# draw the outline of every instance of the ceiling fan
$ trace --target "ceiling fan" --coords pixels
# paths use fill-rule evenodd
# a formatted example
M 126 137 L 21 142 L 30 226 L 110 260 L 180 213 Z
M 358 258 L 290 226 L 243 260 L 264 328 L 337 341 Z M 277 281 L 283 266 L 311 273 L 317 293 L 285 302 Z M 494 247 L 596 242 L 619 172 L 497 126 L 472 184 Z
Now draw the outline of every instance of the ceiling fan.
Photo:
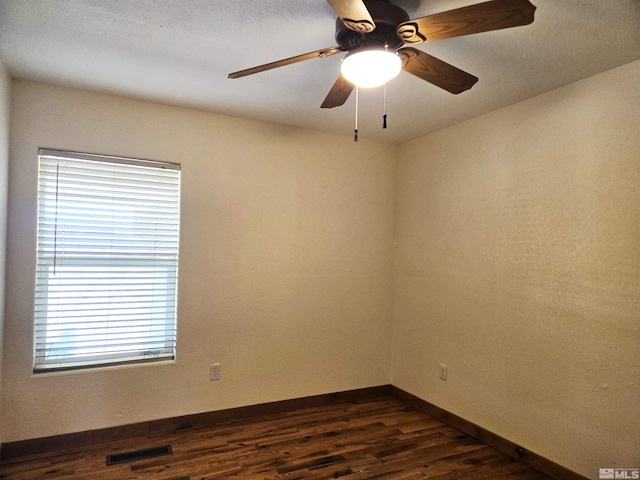
M 489 31 L 525 25 L 533 23 L 536 7 L 527 0 L 493 0 L 411 20 L 405 10 L 384 0 L 327 0 L 337 14 L 335 36 L 337 45 L 228 74 L 228 78 L 238 78 L 314 58 L 322 58 L 342 52 L 348 52 L 342 63 L 341 73 L 321 105 L 322 108 L 333 108 L 344 104 L 356 86 L 368 87 L 382 85 L 403 70 L 408 72 L 453 94 L 457 94 L 469 89 L 478 81 L 477 77 L 413 47 L 402 47 L 406 44 L 411 45 Z M 352 76 L 361 73 L 363 66 L 353 65 L 361 58 L 367 57 L 374 67 L 382 67 L 386 76 L 375 85 L 366 79 L 359 79 Z

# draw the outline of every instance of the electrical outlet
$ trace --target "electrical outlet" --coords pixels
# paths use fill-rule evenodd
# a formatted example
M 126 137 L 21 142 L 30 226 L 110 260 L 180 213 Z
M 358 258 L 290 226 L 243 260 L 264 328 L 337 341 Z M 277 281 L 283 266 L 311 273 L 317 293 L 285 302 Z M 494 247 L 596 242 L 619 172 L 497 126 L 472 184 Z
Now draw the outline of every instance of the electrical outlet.
M 440 363 L 439 366 L 439 378 L 444 381 L 447 381 L 448 374 L 447 365 Z
M 220 363 L 211 363 L 210 366 L 210 379 L 211 381 L 215 380 L 219 380 L 221 377 L 221 367 Z

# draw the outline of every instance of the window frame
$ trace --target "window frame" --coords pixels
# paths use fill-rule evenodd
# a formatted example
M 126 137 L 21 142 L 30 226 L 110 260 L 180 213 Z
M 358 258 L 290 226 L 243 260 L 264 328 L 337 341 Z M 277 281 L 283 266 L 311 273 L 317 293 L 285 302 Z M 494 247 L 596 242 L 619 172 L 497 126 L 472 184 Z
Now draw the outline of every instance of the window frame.
M 41 148 L 38 152 L 36 255 L 36 272 L 34 301 L 33 372 L 40 373 L 176 360 L 178 301 L 178 265 L 180 232 L 181 164 Z M 51 173 L 42 171 L 54 162 L 75 175 L 86 167 L 97 176 L 78 175 L 78 187 L 63 189 L 57 166 L 55 176 L 55 215 L 52 234 L 51 212 L 45 210 L 52 208 Z M 70 231 L 75 228 L 77 239 L 65 229 L 62 235 L 57 232 L 65 223 L 62 212 L 64 208 L 75 209 L 74 221 L 68 221 Z M 111 227 L 111 234 L 85 233 L 85 229 L 104 228 Z M 98 192 L 102 186 L 113 189 L 112 200 L 104 200 L 109 196 Z M 58 242 L 63 242 L 66 234 L 71 245 L 59 252 Z M 53 346 L 60 348 L 62 361 L 56 361 Z M 110 247 L 95 246 L 104 239 L 111 243 Z M 98 206 L 112 215 L 99 216 Z M 57 323 L 55 310 L 65 312 Z M 137 210 L 142 202 L 146 202 L 143 215 Z M 76 340 L 75 331 L 82 331 L 80 340 Z M 103 339 L 101 348 L 96 344 L 98 336 Z M 72 345 L 65 354 L 62 344 Z M 94 273 L 87 281 L 82 277 L 90 272 Z M 73 322 L 74 315 L 85 320 Z M 53 277 L 57 283 L 57 290 L 52 287 Z M 59 328 L 57 334 L 52 334 L 54 325 Z M 59 339 L 67 334 L 68 343 Z M 149 206 L 149 200 L 155 200 L 156 205 Z M 94 181 L 104 182 L 96 188 Z M 88 251 L 83 250 L 86 237 Z M 66 201 L 58 201 L 66 194 Z

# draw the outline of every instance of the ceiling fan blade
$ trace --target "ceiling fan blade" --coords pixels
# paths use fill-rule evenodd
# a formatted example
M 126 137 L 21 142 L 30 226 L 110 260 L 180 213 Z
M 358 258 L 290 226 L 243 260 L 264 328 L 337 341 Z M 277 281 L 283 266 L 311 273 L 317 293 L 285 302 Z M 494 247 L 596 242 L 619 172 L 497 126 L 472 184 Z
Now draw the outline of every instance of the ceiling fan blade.
M 327 0 L 338 16 L 348 28 L 357 32 L 366 33 L 370 33 L 375 29 L 375 25 L 374 21 L 362 0 Z
M 340 75 L 325 98 L 320 108 L 331 108 L 343 105 L 346 101 L 355 87 L 352 83 L 348 81 L 341 75 Z
M 478 80 L 478 78 L 445 62 L 414 48 L 409 47 L 398 50 L 398 52 L 403 62 L 402 69 L 451 93 L 458 94 L 471 88 Z
M 335 54 L 343 51 L 342 47 L 336 46 L 327 48 L 303 54 L 273 62 L 262 65 L 239 71 L 228 74 L 227 78 L 238 78 L 272 69 L 283 66 L 314 58 L 321 58 Z
M 493 0 L 403 22 L 397 28 L 397 33 L 405 43 L 418 43 L 438 40 L 489 31 L 525 25 L 532 23 L 534 19 L 534 13 L 537 8 L 527 0 Z

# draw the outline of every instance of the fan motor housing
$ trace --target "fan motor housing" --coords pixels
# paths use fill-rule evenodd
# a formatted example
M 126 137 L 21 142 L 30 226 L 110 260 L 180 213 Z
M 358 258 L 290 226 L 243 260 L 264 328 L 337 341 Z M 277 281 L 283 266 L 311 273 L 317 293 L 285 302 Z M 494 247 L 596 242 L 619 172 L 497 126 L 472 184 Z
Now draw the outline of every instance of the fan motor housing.
M 396 49 L 402 46 L 405 42 L 396 34 L 396 29 L 399 24 L 409 20 L 410 18 L 406 11 L 399 7 L 383 0 L 373 0 L 364 2 L 377 27 L 371 32 L 367 33 L 357 32 L 346 27 L 339 17 L 336 21 L 336 29 L 335 38 L 339 46 L 348 51 L 363 47 L 378 46 L 382 46 L 386 45 L 391 49 Z

